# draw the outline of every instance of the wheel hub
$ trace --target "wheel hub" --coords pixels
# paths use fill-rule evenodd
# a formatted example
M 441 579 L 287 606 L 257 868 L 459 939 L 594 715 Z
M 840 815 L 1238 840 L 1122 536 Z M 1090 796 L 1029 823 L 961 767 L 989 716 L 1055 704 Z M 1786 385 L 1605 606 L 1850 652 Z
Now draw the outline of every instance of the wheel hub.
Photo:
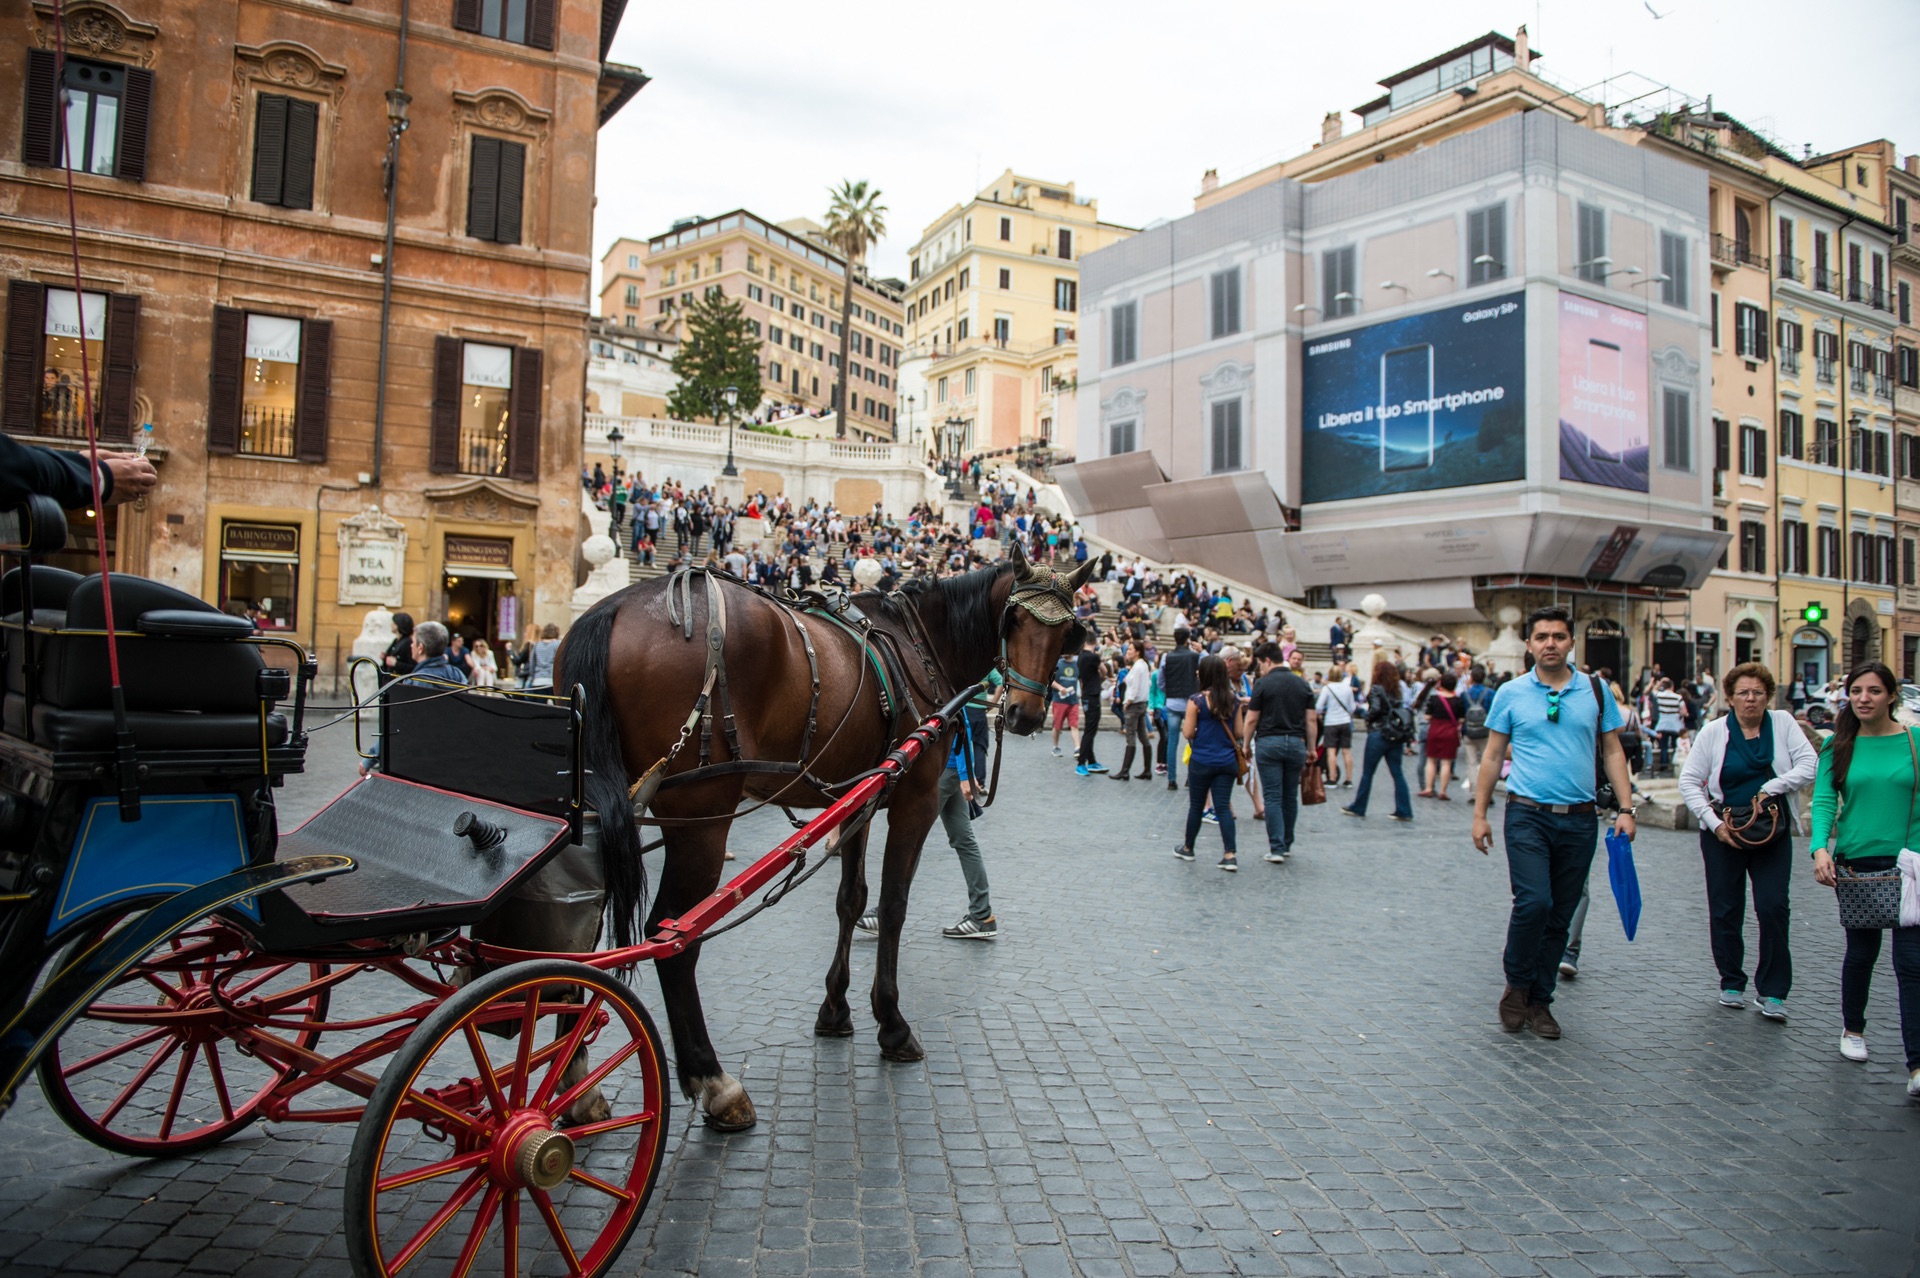
M 513 1161 L 515 1178 L 526 1186 L 543 1191 L 552 1191 L 565 1182 L 574 1165 L 575 1152 L 573 1142 L 562 1132 L 545 1128 L 529 1131 L 519 1140 Z

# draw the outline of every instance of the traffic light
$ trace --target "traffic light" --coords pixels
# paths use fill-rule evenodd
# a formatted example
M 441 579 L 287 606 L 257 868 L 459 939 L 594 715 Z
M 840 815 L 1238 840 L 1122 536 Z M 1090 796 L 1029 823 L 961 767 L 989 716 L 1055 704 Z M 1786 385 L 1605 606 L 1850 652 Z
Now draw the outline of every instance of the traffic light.
M 1820 601 L 1812 601 L 1803 609 L 1801 615 L 1803 621 L 1812 625 L 1818 625 L 1828 613 Z

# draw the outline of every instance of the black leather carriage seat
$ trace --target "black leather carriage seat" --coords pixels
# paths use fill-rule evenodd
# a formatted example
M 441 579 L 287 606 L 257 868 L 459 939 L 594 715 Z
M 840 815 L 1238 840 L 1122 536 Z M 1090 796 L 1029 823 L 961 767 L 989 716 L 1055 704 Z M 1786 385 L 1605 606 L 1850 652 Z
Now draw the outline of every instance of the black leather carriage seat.
M 251 625 L 173 587 L 143 578 L 114 574 L 112 590 L 116 627 L 125 637 L 119 645 L 123 689 L 135 743 L 140 749 L 257 749 L 261 742 L 257 677 L 264 663 L 256 647 L 232 641 L 253 631 Z M 35 635 L 34 649 L 39 670 L 33 685 L 32 739 L 55 751 L 105 751 L 115 745 L 106 639 L 73 635 Z M 105 592 L 100 575 L 81 577 L 57 569 L 39 568 L 32 573 L 36 625 L 62 626 L 73 631 L 105 628 Z M 28 673 L 18 632 L 7 636 L 5 700 L 0 719 L 9 734 L 26 736 Z M 6 620 L 18 621 L 20 589 L 15 572 L 0 580 L 0 604 L 7 605 Z M 267 745 L 278 746 L 287 739 L 287 720 L 277 713 L 267 716 Z

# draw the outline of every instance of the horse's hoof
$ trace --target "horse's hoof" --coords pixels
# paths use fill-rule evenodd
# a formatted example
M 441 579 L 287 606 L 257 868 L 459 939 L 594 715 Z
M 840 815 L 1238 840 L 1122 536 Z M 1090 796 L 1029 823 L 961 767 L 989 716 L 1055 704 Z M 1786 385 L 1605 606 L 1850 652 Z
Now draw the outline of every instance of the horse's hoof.
M 881 1045 L 881 1054 L 883 1059 L 890 1062 L 903 1063 L 919 1062 L 925 1059 L 925 1052 L 916 1035 L 909 1033 L 905 1041 L 897 1045 L 890 1046 L 884 1042 Z
M 757 1125 L 757 1113 L 751 1100 L 739 1082 L 724 1072 L 717 1077 L 703 1080 L 700 1087 L 705 1123 L 710 1129 L 725 1133 L 743 1131 Z
M 824 1019 L 817 1021 L 814 1031 L 817 1037 L 828 1038 L 836 1038 L 851 1037 L 854 1033 L 854 1028 L 850 1018 L 843 1021 L 829 1021 Z

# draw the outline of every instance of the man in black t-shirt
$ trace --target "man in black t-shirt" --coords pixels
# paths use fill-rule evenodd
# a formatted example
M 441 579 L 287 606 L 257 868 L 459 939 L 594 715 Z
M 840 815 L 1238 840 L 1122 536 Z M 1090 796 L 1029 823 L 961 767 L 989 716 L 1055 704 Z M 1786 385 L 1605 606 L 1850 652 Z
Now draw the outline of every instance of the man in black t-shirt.
M 1270 642 L 1257 645 L 1253 655 L 1259 676 L 1254 684 L 1243 730 L 1261 782 L 1269 847 L 1267 862 L 1283 864 L 1291 851 L 1299 803 L 1299 791 L 1302 773 L 1315 748 L 1318 728 L 1314 694 L 1309 684 L 1286 665 L 1278 646 Z
M 1106 772 L 1107 768 L 1095 759 L 1095 741 L 1100 719 L 1102 682 L 1101 659 L 1098 648 L 1090 641 L 1079 653 L 1076 660 L 1083 720 L 1076 771 L 1081 776 Z
M 1184 627 L 1175 627 L 1174 646 L 1163 659 L 1161 671 L 1165 705 L 1162 715 L 1162 728 L 1165 757 L 1162 762 L 1169 790 L 1177 789 L 1177 773 L 1179 750 L 1184 742 L 1180 732 L 1188 701 L 1199 689 L 1197 672 L 1200 656 L 1190 645 L 1191 631 Z

